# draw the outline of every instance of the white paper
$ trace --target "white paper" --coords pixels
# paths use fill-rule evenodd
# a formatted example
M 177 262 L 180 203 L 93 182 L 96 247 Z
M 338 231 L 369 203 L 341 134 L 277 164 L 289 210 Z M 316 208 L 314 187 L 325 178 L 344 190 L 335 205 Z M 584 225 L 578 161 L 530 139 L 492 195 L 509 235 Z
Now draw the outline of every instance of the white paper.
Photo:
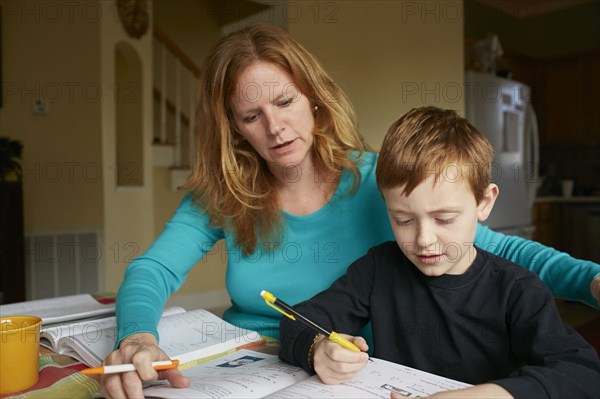
M 159 346 L 172 358 L 177 359 L 183 364 L 191 361 L 227 351 L 242 346 L 262 341 L 260 335 L 256 332 L 234 326 L 204 309 L 197 309 L 192 311 L 166 317 L 162 319 L 158 327 L 160 338 Z
M 471 385 L 404 366 L 372 357 L 373 362 L 368 362 L 367 366 L 354 379 L 338 385 L 326 385 L 315 375 L 306 380 L 275 393 L 269 397 L 276 398 L 389 398 L 392 392 L 397 392 L 400 396 L 413 398 L 418 397 L 425 397 L 437 392 L 465 388 Z
M 158 325 L 158 330 L 160 338 L 159 345 L 171 358 L 178 359 L 182 364 L 205 357 L 225 352 L 250 343 L 263 341 L 258 333 L 248 330 L 237 328 L 211 313 L 203 309 L 188 311 L 178 306 L 166 309 Z M 114 348 L 116 340 L 116 317 L 88 320 L 83 320 L 68 324 L 49 326 L 41 330 L 41 344 L 49 347 L 59 353 L 69 355 L 93 367 L 99 366 L 103 360 Z
M 183 389 L 172 388 L 165 381 L 144 390 L 146 398 L 305 398 L 389 398 L 392 391 L 406 397 L 419 397 L 428 396 L 436 392 L 464 388 L 470 385 L 379 359 L 374 359 L 353 380 L 337 385 L 327 385 L 321 382 L 317 375 L 310 377 L 304 371 L 281 361 L 275 356 L 247 350 L 241 350 L 182 372 L 190 379 L 190 387 Z
M 88 294 L 82 294 L 80 295 L 75 295 L 29 301 L 4 305 L 0 305 L 0 315 L 3 317 L 17 315 L 28 315 L 40 317 L 43 325 L 99 316 L 111 314 L 115 314 L 115 304 L 102 304 Z
M 261 398 L 271 393 L 308 378 L 308 374 L 300 368 L 289 365 L 279 360 L 277 356 L 246 350 L 241 350 L 186 370 L 182 373 L 190 379 L 190 386 L 184 389 L 179 389 L 168 386 L 151 387 L 144 390 L 144 394 L 146 398 L 158 397 L 171 398 Z

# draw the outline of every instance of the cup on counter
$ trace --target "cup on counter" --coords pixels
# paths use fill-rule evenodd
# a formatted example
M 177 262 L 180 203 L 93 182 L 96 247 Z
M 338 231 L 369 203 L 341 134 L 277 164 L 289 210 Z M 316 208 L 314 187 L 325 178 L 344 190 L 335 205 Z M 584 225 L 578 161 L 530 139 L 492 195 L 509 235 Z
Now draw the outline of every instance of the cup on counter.
M 38 381 L 39 373 L 39 344 L 41 319 L 34 316 L 1 316 L 0 321 L 0 394 L 12 393 L 23 390 L 32 386 Z
M 574 180 L 568 179 L 566 180 L 562 180 L 561 182 L 562 196 L 566 198 L 568 198 L 572 197 L 573 193 L 574 185 Z

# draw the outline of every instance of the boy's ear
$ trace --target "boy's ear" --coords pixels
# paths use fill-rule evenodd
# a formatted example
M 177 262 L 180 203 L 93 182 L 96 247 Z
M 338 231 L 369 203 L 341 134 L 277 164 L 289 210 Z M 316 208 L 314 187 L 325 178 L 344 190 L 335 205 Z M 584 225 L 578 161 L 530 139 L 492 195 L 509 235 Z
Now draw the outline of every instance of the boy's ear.
M 490 214 L 493 208 L 495 201 L 498 196 L 499 192 L 499 187 L 495 184 L 490 184 L 487 188 L 482 199 L 478 205 L 478 221 L 482 222 L 486 220 Z

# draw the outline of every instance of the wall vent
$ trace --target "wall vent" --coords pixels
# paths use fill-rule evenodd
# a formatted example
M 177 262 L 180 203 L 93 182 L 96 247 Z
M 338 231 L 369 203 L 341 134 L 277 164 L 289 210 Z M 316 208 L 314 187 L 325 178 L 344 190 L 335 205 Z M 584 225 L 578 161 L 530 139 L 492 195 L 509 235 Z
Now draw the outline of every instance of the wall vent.
M 26 289 L 27 300 L 31 300 L 78 294 L 99 292 L 103 290 L 103 271 L 101 233 L 100 229 L 94 230 L 67 230 L 39 232 L 27 232 L 25 237 Z

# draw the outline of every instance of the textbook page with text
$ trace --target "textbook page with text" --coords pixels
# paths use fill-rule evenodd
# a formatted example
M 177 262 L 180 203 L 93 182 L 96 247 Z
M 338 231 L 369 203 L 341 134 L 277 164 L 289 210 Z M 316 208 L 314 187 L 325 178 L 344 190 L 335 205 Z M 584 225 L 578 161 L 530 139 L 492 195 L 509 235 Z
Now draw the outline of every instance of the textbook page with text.
M 194 363 L 204 359 L 234 351 L 240 348 L 256 346 L 265 343 L 257 332 L 243 329 L 234 326 L 206 310 L 198 309 L 188 311 L 179 307 L 166 308 L 158 325 L 159 345 L 170 358 L 179 360 L 182 365 L 190 362 Z M 116 340 L 116 317 L 108 317 L 99 319 L 83 320 L 72 323 L 43 327 L 40 333 L 40 344 L 49 348 L 60 354 L 65 354 L 81 361 L 91 367 L 98 367 L 106 356 L 113 351 Z
M 310 376 L 300 368 L 285 363 L 276 356 L 248 350 L 241 350 L 182 371 L 190 380 L 190 386 L 182 389 L 169 387 L 168 382 L 157 382 L 143 391 L 146 398 L 196 399 L 201 398 L 348 398 L 389 398 L 392 391 L 406 397 L 417 397 L 428 396 L 436 392 L 464 388 L 471 385 L 383 360 L 375 358 L 353 379 L 338 385 L 327 385 L 321 382 L 318 376 Z

